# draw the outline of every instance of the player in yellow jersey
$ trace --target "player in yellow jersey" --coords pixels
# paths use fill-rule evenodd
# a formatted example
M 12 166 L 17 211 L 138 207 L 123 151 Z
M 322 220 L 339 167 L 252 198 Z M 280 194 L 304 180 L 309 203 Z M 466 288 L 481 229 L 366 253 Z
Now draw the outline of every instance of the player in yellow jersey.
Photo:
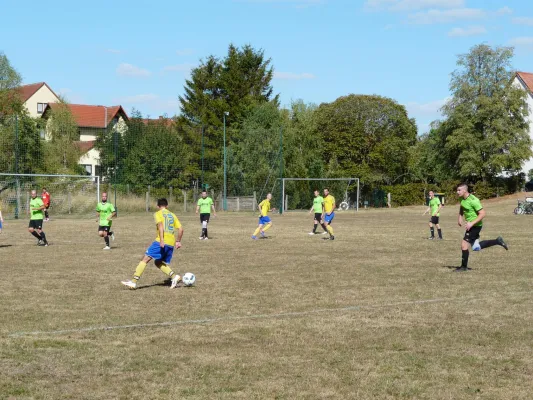
M 270 201 L 272 198 L 272 194 L 268 192 L 266 199 L 259 203 L 258 208 L 260 212 L 258 227 L 257 228 L 252 236 L 252 239 L 256 240 L 258 239 L 257 235 L 260 233 L 262 237 L 266 237 L 264 232 L 272 227 L 272 222 L 268 214 L 269 211 L 274 211 L 276 208 L 271 208 Z
M 181 281 L 181 276 L 173 271 L 169 266 L 173 253 L 174 248 L 178 249 L 181 248 L 181 241 L 184 231 L 176 215 L 171 212 L 167 209 L 168 203 L 166 199 L 162 198 L 157 200 L 157 206 L 159 210 L 154 215 L 157 232 L 157 236 L 155 240 L 146 251 L 145 255 L 136 268 L 133 278 L 133 280 L 123 281 L 120 283 L 132 289 L 136 289 L 137 284 L 145 269 L 147 264 L 153 259 L 155 264 L 160 270 L 171 278 L 171 288 L 175 288 L 177 284 Z M 176 232 L 177 233 L 177 241 L 175 237 Z
M 331 227 L 331 223 L 334 218 L 334 211 L 336 207 L 335 202 L 335 198 L 329 193 L 329 189 L 325 187 L 324 192 L 324 199 L 323 197 L 324 205 L 324 213 L 323 218 L 324 224 L 330 236 L 329 239 L 334 240 L 333 228 Z

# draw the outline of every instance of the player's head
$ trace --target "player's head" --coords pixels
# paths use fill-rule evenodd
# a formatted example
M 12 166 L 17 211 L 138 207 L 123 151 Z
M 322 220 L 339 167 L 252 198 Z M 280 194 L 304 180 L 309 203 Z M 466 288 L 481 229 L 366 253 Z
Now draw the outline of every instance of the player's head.
M 44 187 L 42 189 L 43 194 L 44 193 L 48 190 Z
M 468 188 L 468 184 L 464 183 L 462 183 L 458 185 L 456 191 L 458 196 L 461 197 L 466 198 L 469 194 Z
M 108 193 L 104 192 L 102 194 L 102 201 L 103 203 L 107 202 L 107 194 Z
M 207 191 L 205 190 L 204 189 L 201 193 L 202 198 L 204 198 L 204 200 L 207 196 Z
M 273 199 L 272 198 L 272 194 L 270 193 L 268 193 L 266 198 L 269 200 Z
M 317 189 L 314 190 L 314 195 L 315 197 L 319 196 L 319 190 Z
M 36 190 L 32 190 L 31 192 L 31 196 L 33 199 L 36 198 L 37 194 L 36 195 Z
M 324 195 L 327 196 L 329 195 L 329 189 L 328 188 L 324 188 L 323 192 L 324 190 Z
M 157 205 L 159 209 L 168 207 L 168 202 L 166 198 L 161 198 L 157 200 Z
M 429 193 L 428 194 L 430 199 L 433 199 L 434 197 L 434 192 L 433 191 L 429 191 Z

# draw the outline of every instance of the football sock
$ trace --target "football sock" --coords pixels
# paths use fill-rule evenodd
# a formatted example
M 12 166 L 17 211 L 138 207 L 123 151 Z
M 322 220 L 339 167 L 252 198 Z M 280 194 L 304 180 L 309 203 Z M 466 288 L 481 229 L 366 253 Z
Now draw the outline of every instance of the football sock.
M 323 227 L 324 232 L 327 232 L 328 230 L 325 224 L 326 223 L 321 223 L 322 229 Z
M 113 233 L 112 231 L 111 231 L 108 232 L 108 237 L 114 234 Z
M 469 250 L 462 250 L 462 258 L 461 267 L 467 268 L 466 267 L 468 266 Z
M 498 245 L 499 243 L 497 239 L 492 239 L 494 240 L 486 240 L 479 242 L 479 244 L 481 248 L 482 249 L 494 246 L 494 245 Z
M 44 232 L 42 230 L 40 236 L 41 236 L 41 240 L 42 239 L 44 243 L 47 243 L 46 236 Z
M 442 238 L 442 230 L 440 229 L 438 229 L 438 235 L 441 240 Z
M 315 223 L 313 229 L 313 231 L 311 232 L 316 233 L 316 230 L 318 225 L 319 224 Z
M 136 268 L 133 278 L 134 281 L 137 282 L 139 280 L 143 273 L 145 269 L 147 264 L 145 262 L 141 261 Z
M 42 240 L 41 236 L 35 231 L 31 232 L 31 234 L 39 240 Z
M 45 211 L 45 218 L 49 218 L 49 216 L 48 211 Z
M 201 236 L 203 237 L 207 237 L 207 230 L 208 229 L 204 228 L 203 227 Z
M 109 248 L 109 236 L 104 236 L 104 239 L 107 247 L 108 246 Z
M 269 223 L 263 228 L 263 232 L 267 231 L 272 225 L 273 224 Z
M 205 236 L 207 239 L 208 235 L 208 231 L 206 226 L 205 231 Z
M 253 236 L 257 236 L 259 234 L 260 230 L 262 229 L 258 227 L 255 231 L 254 230 Z
M 333 233 L 333 227 L 332 229 L 331 225 L 327 225 L 327 230 L 331 236 L 335 235 Z
M 164 263 L 157 267 L 164 273 L 170 277 L 171 277 L 175 274 L 169 266 Z
M 430 233 L 431 237 L 434 237 L 434 229 L 432 226 L 430 229 Z

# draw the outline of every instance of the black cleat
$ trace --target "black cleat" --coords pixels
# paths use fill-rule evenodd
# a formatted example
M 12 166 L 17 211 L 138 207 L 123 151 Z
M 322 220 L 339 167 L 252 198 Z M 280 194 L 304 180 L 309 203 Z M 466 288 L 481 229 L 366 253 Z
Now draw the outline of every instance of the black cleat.
M 336 237 L 332 236 L 331 235 L 330 240 L 334 240 L 335 238 Z
M 501 236 L 500 235 L 497 239 L 499 245 L 505 248 L 505 250 L 508 250 L 508 248 L 507 244 L 506 244 Z
M 465 272 L 471 269 L 467 267 L 458 267 L 452 272 Z

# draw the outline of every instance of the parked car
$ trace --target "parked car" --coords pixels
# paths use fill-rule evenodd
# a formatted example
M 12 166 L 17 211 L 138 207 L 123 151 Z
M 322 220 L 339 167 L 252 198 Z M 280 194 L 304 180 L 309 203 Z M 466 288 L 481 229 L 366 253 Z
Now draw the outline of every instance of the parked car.
M 525 191 L 528 192 L 529 192 L 533 191 L 533 179 L 529 181 L 525 184 Z

